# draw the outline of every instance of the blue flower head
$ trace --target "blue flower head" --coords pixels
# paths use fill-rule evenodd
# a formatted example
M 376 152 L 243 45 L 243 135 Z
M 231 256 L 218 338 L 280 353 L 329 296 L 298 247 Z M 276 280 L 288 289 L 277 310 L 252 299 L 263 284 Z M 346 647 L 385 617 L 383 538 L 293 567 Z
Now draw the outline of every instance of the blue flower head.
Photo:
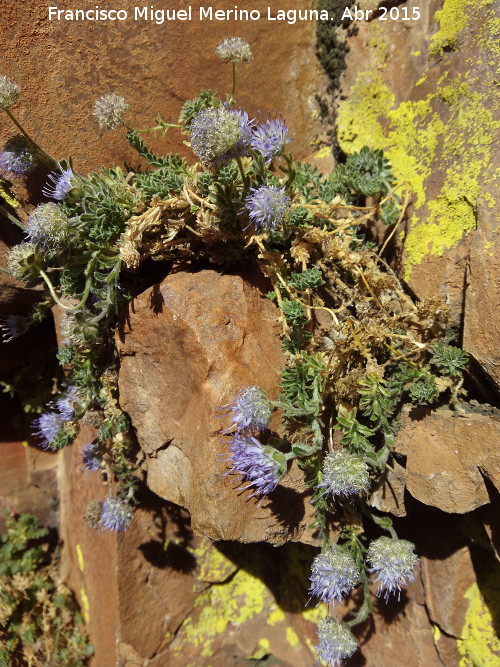
M 254 129 L 251 142 L 251 147 L 262 154 L 266 163 L 270 162 L 282 152 L 285 147 L 291 140 L 288 136 L 288 129 L 283 120 L 278 118 L 269 120 Z
M 58 412 L 47 412 L 44 413 L 34 420 L 33 424 L 35 428 L 33 432 L 41 441 L 41 445 L 44 449 L 48 449 L 64 426 L 64 422 L 61 416 Z
M 63 421 L 71 421 L 75 418 L 76 412 L 80 409 L 80 405 L 77 388 L 73 386 L 69 386 L 66 395 L 56 401 L 56 407 Z
M 35 166 L 37 162 L 37 158 L 33 151 L 31 146 L 27 140 L 23 135 L 17 135 L 8 140 L 0 154 L 0 172 L 6 174 L 10 174 L 19 176 L 28 174 Z
M 358 648 L 358 644 L 348 625 L 328 616 L 320 621 L 318 625 L 318 633 L 319 645 L 315 647 L 319 658 L 327 663 L 331 667 L 340 667 L 342 660 L 351 657 Z
M 409 541 L 390 538 L 385 536 L 377 539 L 370 544 L 367 555 L 367 560 L 370 565 L 369 571 L 377 575 L 375 580 L 379 585 L 377 595 L 384 593 L 384 598 L 386 602 L 391 594 L 398 592 L 399 599 L 401 588 L 414 580 L 413 570 L 418 561 L 418 557 L 414 554 L 415 545 Z
M 8 315 L 0 316 L 0 338 L 3 343 L 7 343 L 26 332 L 28 328 L 28 323 L 25 317 L 9 314 Z
M 334 498 L 337 496 L 342 497 L 346 497 L 363 493 L 369 489 L 370 485 L 370 480 L 368 466 L 359 456 L 349 453 L 346 448 L 340 450 L 331 452 L 325 457 L 323 467 L 323 482 L 317 486 L 325 489 L 325 494 L 329 494 Z
M 100 520 L 100 528 L 103 530 L 115 531 L 117 532 L 124 531 L 128 528 L 133 516 L 133 511 L 130 505 L 120 498 L 111 496 L 102 502 Z
M 255 119 L 249 119 L 248 113 L 241 109 L 237 110 L 230 110 L 238 119 L 240 131 L 240 138 L 237 142 L 233 151 L 242 156 L 248 155 L 247 149 L 251 144 L 252 136 L 252 132 L 255 126 Z
M 191 144 L 193 151 L 201 161 L 207 164 L 213 163 L 227 154 L 233 149 L 242 137 L 242 131 L 240 127 L 241 117 L 233 111 L 221 106 L 201 110 L 195 117 L 191 125 Z
M 103 460 L 98 451 L 98 445 L 95 443 L 89 443 L 84 445 L 82 449 L 82 464 L 84 469 L 89 472 L 95 472 L 100 470 L 102 465 Z
M 250 386 L 237 394 L 233 402 L 227 406 L 232 414 L 230 418 L 231 422 L 235 425 L 236 431 L 240 432 L 248 429 L 260 431 L 264 430 L 268 425 L 271 418 L 272 410 L 270 402 L 265 393 L 258 386 Z
M 283 478 L 286 472 L 287 466 L 285 456 L 273 447 L 264 446 L 255 438 L 244 433 L 235 433 L 231 442 L 228 460 L 233 466 L 227 474 L 237 474 L 244 480 L 248 482 L 244 489 L 254 486 L 255 490 L 250 497 L 257 495 L 265 496 L 272 492 Z
M 310 595 L 316 597 L 321 601 L 330 604 L 336 600 L 341 601 L 360 581 L 360 572 L 351 553 L 344 546 L 332 545 L 324 552 L 315 557 L 312 566 Z
M 286 214 L 290 209 L 290 199 L 285 191 L 285 187 L 269 186 L 263 185 L 258 188 L 252 188 L 244 203 L 249 213 L 250 224 L 252 222 L 257 230 L 261 229 L 269 231 L 275 230 L 283 221 Z
M 76 183 L 76 177 L 71 168 L 65 170 L 63 169 L 51 172 L 48 177 L 49 181 L 42 190 L 44 195 L 59 201 L 62 201 L 73 188 Z

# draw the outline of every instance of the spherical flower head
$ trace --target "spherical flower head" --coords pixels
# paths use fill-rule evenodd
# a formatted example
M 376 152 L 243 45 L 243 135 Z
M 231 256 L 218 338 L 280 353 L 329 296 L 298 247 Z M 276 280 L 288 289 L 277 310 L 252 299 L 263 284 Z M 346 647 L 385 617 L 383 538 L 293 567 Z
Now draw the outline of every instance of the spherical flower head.
M 100 470 L 102 465 L 102 458 L 98 451 L 98 445 L 95 443 L 89 443 L 84 445 L 82 449 L 82 464 L 84 469 L 89 472 L 95 472 Z
M 80 408 L 80 403 L 77 389 L 73 386 L 69 386 L 66 395 L 56 401 L 56 407 L 63 421 L 72 421 L 75 417 Z
M 241 138 L 240 119 L 235 113 L 222 106 L 205 109 L 199 112 L 194 119 L 191 125 L 191 145 L 194 153 L 205 163 L 212 163 L 227 154 L 238 142 Z
M 384 593 L 384 598 L 386 602 L 391 594 L 397 592 L 399 600 L 401 588 L 414 580 L 413 570 L 418 561 L 418 557 L 414 554 L 415 545 L 409 541 L 390 538 L 384 536 L 372 542 L 368 548 L 367 559 L 370 565 L 369 571 L 377 575 L 375 580 L 379 585 L 377 595 Z
M 19 86 L 4 75 L 0 75 L 0 109 L 6 109 L 13 104 L 13 103 L 17 98 L 21 90 Z
M 288 129 L 283 120 L 278 118 L 267 120 L 264 124 L 254 128 L 251 143 L 251 147 L 262 154 L 266 163 L 270 162 L 282 152 L 285 147 L 291 140 L 288 136 Z
M 285 192 L 285 187 L 269 186 L 263 185 L 258 188 L 252 188 L 244 203 L 249 213 L 250 224 L 252 222 L 257 230 L 262 229 L 268 231 L 274 230 L 283 222 L 285 215 L 290 209 L 290 198 Z
M 240 130 L 240 138 L 234 147 L 234 151 L 241 156 L 248 155 L 247 148 L 250 146 L 252 138 L 252 133 L 255 126 L 255 119 L 249 119 L 248 113 L 242 109 L 230 111 L 237 117 Z
M 128 503 L 117 497 L 108 497 L 101 505 L 100 528 L 103 530 L 115 531 L 117 532 L 124 531 L 128 528 L 133 516 L 133 511 L 131 507 Z
M 48 449 L 56 438 L 64 425 L 64 422 L 59 413 L 55 412 L 45 412 L 33 421 L 34 429 L 33 433 L 41 440 L 41 445 L 44 449 Z
M 15 278 L 25 283 L 29 286 L 36 284 L 39 280 L 39 272 L 45 268 L 45 261 L 42 253 L 38 246 L 30 242 L 24 242 L 13 247 L 10 251 L 7 260 L 7 267 L 11 275 Z
M 273 447 L 263 446 L 256 438 L 243 433 L 236 433 L 231 442 L 229 460 L 233 466 L 229 473 L 236 474 L 248 482 L 242 489 L 254 486 L 255 490 L 250 497 L 257 495 L 265 496 L 272 492 L 283 478 L 287 469 L 287 464 L 284 455 Z
M 31 146 L 27 140 L 23 135 L 17 135 L 8 140 L 0 154 L 0 173 L 9 174 L 20 176 L 28 174 L 35 166 L 37 162 L 37 158 L 33 151 Z
M 370 486 L 369 470 L 367 464 L 358 456 L 350 453 L 345 449 L 331 452 L 325 457 L 323 467 L 323 481 L 318 488 L 324 488 L 326 494 L 329 494 L 335 498 L 337 496 L 346 497 L 366 492 Z
M 336 600 L 341 601 L 360 581 L 360 574 L 353 557 L 349 551 L 344 547 L 336 545 L 332 545 L 324 552 L 315 557 L 312 566 L 310 595 L 316 597 L 321 601 L 330 604 Z
M 7 343 L 26 332 L 28 328 L 28 323 L 25 317 L 9 314 L 4 316 L 0 316 L 0 338 L 3 343 Z
M 331 617 L 326 617 L 319 622 L 318 627 L 318 634 L 319 644 L 315 647 L 319 658 L 324 661 L 331 667 L 340 667 L 340 661 L 352 656 L 358 648 L 358 644 L 348 625 L 337 620 Z
M 77 178 L 74 174 L 71 168 L 65 170 L 63 169 L 51 172 L 48 177 L 49 181 L 42 190 L 43 194 L 58 201 L 62 201 L 76 185 Z
M 236 396 L 233 403 L 228 406 L 232 414 L 230 418 L 231 422 L 235 425 L 238 432 L 249 429 L 260 431 L 265 429 L 268 425 L 271 418 L 272 411 L 272 407 L 269 400 L 264 392 L 258 386 L 252 386 L 240 391 Z
M 250 44 L 240 37 L 230 37 L 222 40 L 217 46 L 215 51 L 221 60 L 230 61 L 234 63 L 245 62 L 250 60 L 252 56 Z
M 38 205 L 29 217 L 26 227 L 26 233 L 29 241 L 45 248 L 52 249 L 59 249 L 68 244 L 71 238 L 70 221 L 57 204 L 51 202 Z
M 93 114 L 96 118 L 101 128 L 108 130 L 116 129 L 122 122 L 124 113 L 129 106 L 126 102 L 124 98 L 114 93 L 101 97 L 95 104 Z

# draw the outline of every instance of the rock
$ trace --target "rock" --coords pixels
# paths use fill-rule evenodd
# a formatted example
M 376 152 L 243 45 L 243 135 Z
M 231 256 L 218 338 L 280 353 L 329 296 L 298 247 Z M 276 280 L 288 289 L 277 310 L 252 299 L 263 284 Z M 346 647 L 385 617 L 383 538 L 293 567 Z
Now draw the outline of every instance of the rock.
M 152 18 L 134 20 L 134 1 L 126 0 L 119 7 L 129 13 L 126 20 L 85 21 L 49 20 L 47 6 L 30 0 L 23 7 L 10 4 L 0 16 L 0 29 L 12 37 L 5 46 L 4 58 L 9 67 L 5 74 L 21 85 L 22 93 L 13 110 L 29 132 L 36 130 L 36 140 L 59 159 L 68 154 L 69 145 L 76 168 L 80 174 L 107 164 L 138 163 L 138 155 L 127 146 L 123 129 L 108 132 L 104 141 L 98 138 L 98 127 L 92 113 L 95 102 L 100 96 L 113 92 L 124 96 L 130 105 L 125 119 L 131 126 L 141 128 L 153 126 L 158 113 L 169 122 L 176 123 L 182 103 L 209 88 L 218 91 L 223 99 L 231 89 L 231 65 L 221 62 L 213 51 L 222 38 L 235 34 L 250 42 L 253 52 L 253 61 L 239 65 L 236 100 L 250 115 L 265 119 L 268 111 L 284 113 L 295 140 L 293 154 L 302 157 L 307 155 L 318 128 L 316 98 L 322 74 L 314 53 L 315 21 L 298 21 L 294 24 L 267 20 L 267 2 L 256 0 L 250 8 L 262 12 L 261 20 L 234 21 L 232 16 L 225 21 L 199 19 L 199 5 L 193 5 L 192 21 L 172 20 L 157 24 Z M 184 136 L 174 129 L 169 131 L 167 140 L 154 142 L 160 152 L 189 152 L 183 144 Z M 15 127 L 3 122 L 0 143 L 15 132 Z M 42 65 L 50 58 L 50 76 Z M 305 5 L 312 10 L 316 3 L 308 0 Z M 175 4 L 168 10 L 177 10 L 182 6 Z
M 257 499 L 249 499 L 250 491 L 237 491 L 238 481 L 223 474 L 230 468 L 224 459 L 228 438 L 222 438 L 221 431 L 230 425 L 220 409 L 243 387 L 258 385 L 272 398 L 276 398 L 280 373 L 284 364 L 276 306 L 264 297 L 259 289 L 239 276 L 223 275 L 207 270 L 195 274 L 181 273 L 171 274 L 158 286 L 138 297 L 132 304 L 117 340 L 121 363 L 119 382 L 121 406 L 129 415 L 146 459 L 147 484 L 156 494 L 189 510 L 194 532 L 215 540 L 264 541 L 280 544 L 290 539 L 315 542 L 306 528 L 311 522 L 312 508 L 303 489 L 303 475 L 293 464 L 288 474 L 273 494 L 259 506 Z
M 484 482 L 484 476 L 499 488 L 500 453 L 497 446 L 500 436 L 500 419 L 472 413 L 461 416 L 444 409 L 423 416 L 415 411 L 406 419 L 404 429 L 397 435 L 395 451 L 406 455 L 406 483 L 409 493 L 422 503 L 436 507 L 445 512 L 461 514 L 469 512 L 490 502 L 488 492 Z
M 355 152 L 364 145 L 385 150 L 398 180 L 409 184 L 412 196 L 406 222 L 401 228 L 398 266 L 414 293 L 421 299 L 438 292 L 446 295 L 452 321 L 459 322 L 465 301 L 464 343 L 498 383 L 498 350 L 493 349 L 498 323 L 499 286 L 495 276 L 496 233 L 495 202 L 500 197 L 499 183 L 494 174 L 498 159 L 498 121 L 495 115 L 494 37 L 491 28 L 497 16 L 493 3 L 483 7 L 471 2 L 458 4 L 450 0 L 432 0 L 426 3 L 410 1 L 391 8 L 396 20 L 359 21 L 348 41 L 349 48 L 337 116 L 337 135 L 340 146 L 347 153 Z M 418 9 L 421 18 L 403 20 Z
M 389 468 L 388 468 L 384 477 L 377 487 L 372 493 L 369 499 L 369 504 L 380 511 L 389 513 L 399 517 L 406 516 L 406 510 L 404 500 L 404 495 L 406 486 L 405 477 L 405 468 L 396 461 L 392 460 Z

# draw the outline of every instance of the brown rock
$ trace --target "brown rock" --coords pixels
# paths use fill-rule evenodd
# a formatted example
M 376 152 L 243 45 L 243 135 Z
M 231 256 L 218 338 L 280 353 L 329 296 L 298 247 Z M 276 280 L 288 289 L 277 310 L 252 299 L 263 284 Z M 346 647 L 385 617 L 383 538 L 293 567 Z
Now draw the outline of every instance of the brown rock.
M 305 529 L 311 521 L 312 509 L 304 495 L 302 474 L 294 464 L 285 479 L 272 496 L 259 507 L 256 499 L 249 500 L 250 491 L 240 492 L 235 478 L 223 476 L 229 467 L 220 456 L 227 452 L 227 442 L 222 442 L 221 430 L 229 425 L 219 408 L 229 402 L 242 387 L 258 385 L 274 399 L 283 363 L 276 306 L 266 299 L 258 289 L 238 276 L 220 275 L 213 271 L 202 271 L 195 274 L 179 273 L 170 275 L 152 292 L 146 292 L 133 302 L 125 324 L 117 342 L 121 360 L 119 383 L 121 406 L 130 416 L 141 447 L 146 455 L 147 484 L 157 495 L 189 509 L 195 532 L 215 540 L 266 541 L 279 544 L 289 539 L 311 540 Z M 154 293 L 156 306 L 151 305 Z
M 500 462 L 498 443 L 500 436 L 500 420 L 478 414 L 471 413 L 460 417 L 448 410 L 439 410 L 419 418 L 406 420 L 405 428 L 397 435 L 396 451 L 406 455 L 406 486 L 411 495 L 422 503 L 436 507 L 446 512 L 464 514 L 490 502 L 488 493 L 484 483 L 483 474 L 494 484 L 499 485 L 498 473 Z
M 406 486 L 405 477 L 405 468 L 398 463 L 397 461 L 393 460 L 382 480 L 377 487 L 372 493 L 369 500 L 369 504 L 380 511 L 389 513 L 399 517 L 406 516 L 406 510 L 404 500 L 404 494 Z

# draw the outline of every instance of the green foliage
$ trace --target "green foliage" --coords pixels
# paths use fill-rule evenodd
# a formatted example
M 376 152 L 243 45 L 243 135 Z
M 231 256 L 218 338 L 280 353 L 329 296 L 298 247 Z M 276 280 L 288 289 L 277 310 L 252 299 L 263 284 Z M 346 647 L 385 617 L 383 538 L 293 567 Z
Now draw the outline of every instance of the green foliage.
M 401 213 L 401 199 L 396 193 L 390 198 L 383 202 L 380 208 L 381 221 L 384 225 L 388 226 L 396 223 L 398 220 Z
M 35 516 L 25 514 L 16 518 L 6 513 L 6 533 L 0 537 L 0 667 L 22 667 L 27 664 L 40 665 L 66 665 L 70 667 L 85 667 L 93 651 L 85 633 L 82 620 L 71 592 L 56 579 L 56 564 L 50 552 L 47 529 L 38 527 Z
M 278 402 L 285 418 L 313 417 L 317 418 L 322 402 L 321 390 L 323 385 L 322 374 L 323 366 L 321 356 L 312 354 L 303 354 L 300 359 L 283 370 L 280 385 L 281 390 Z
M 283 299 L 280 305 L 282 311 L 291 327 L 291 332 L 284 342 L 284 347 L 290 352 L 298 352 L 311 339 L 312 335 L 306 328 L 308 322 L 302 305 L 296 300 Z
M 438 342 L 433 347 L 432 352 L 431 363 L 438 367 L 443 374 L 447 376 L 456 377 L 461 375 L 463 370 L 467 367 L 468 361 L 468 357 L 466 352 L 459 348 L 445 343 Z
M 173 193 L 181 193 L 185 179 L 185 175 L 181 173 L 177 173 L 168 167 L 161 167 L 155 171 L 150 173 L 140 173 L 136 174 L 134 181 L 145 196 L 145 200 L 149 201 L 154 195 L 162 199 L 166 199 Z
M 188 129 L 197 114 L 202 110 L 210 107 L 219 106 L 220 102 L 217 96 L 217 93 L 209 90 L 202 91 L 199 96 L 191 100 L 185 102 L 181 110 L 179 118 L 179 123 L 182 123 Z
M 337 423 L 332 427 L 337 430 L 341 429 L 343 433 L 341 444 L 347 447 L 351 453 L 370 455 L 374 449 L 373 445 L 369 439 L 374 436 L 375 430 L 361 424 L 357 419 L 357 409 L 353 407 L 350 411 L 341 405 L 338 412 Z
M 321 271 L 314 267 L 299 273 L 293 273 L 289 281 L 289 284 L 301 291 L 308 289 L 313 289 L 325 284 Z
M 368 417 L 373 424 L 375 429 L 383 428 L 389 430 L 390 426 L 388 420 L 391 416 L 393 411 L 393 405 L 396 394 L 395 388 L 388 388 L 384 379 L 376 375 L 366 374 L 361 382 L 359 392 L 361 397 L 359 403 L 365 417 Z

